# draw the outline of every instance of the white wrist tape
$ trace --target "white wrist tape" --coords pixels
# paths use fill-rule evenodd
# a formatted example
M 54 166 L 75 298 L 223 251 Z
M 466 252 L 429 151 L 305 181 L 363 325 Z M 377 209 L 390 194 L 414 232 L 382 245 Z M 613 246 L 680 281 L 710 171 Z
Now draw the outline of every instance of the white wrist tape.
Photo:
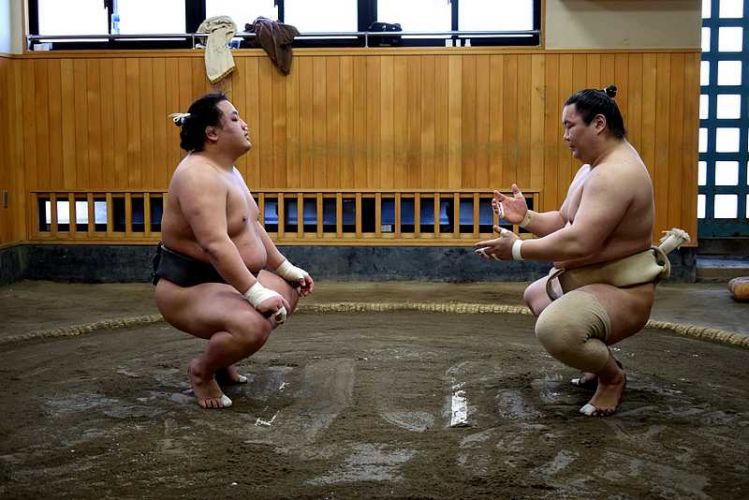
M 524 228 L 526 228 L 530 223 L 532 218 L 531 214 L 532 212 L 531 210 L 527 210 L 525 215 L 522 221 L 519 223 L 519 227 Z
M 284 260 L 284 261 L 275 271 L 275 273 L 283 278 L 288 281 L 297 282 L 305 278 L 309 274 L 304 270 L 291 264 L 288 260 Z
M 523 261 L 524 259 L 522 257 L 521 253 L 521 249 L 523 242 L 521 239 L 516 239 L 513 244 L 512 247 L 512 256 L 513 260 L 519 261 Z
M 259 304 L 270 298 L 276 297 L 281 295 L 273 290 L 263 287 L 258 281 L 245 292 L 244 295 L 246 299 L 253 307 L 257 308 Z

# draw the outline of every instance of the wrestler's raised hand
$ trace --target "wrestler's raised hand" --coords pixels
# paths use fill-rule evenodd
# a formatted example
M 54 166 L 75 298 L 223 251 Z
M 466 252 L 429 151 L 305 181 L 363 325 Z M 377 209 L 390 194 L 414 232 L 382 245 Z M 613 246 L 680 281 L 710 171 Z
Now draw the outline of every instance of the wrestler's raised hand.
M 528 211 L 527 203 L 522 193 L 516 184 L 512 184 L 512 197 L 507 196 L 495 190 L 492 202 L 492 208 L 499 218 L 504 220 L 513 224 L 520 224 Z
M 513 243 L 519 238 L 513 232 L 495 225 L 494 227 L 495 232 L 499 233 L 499 237 L 491 240 L 480 241 L 474 245 L 474 253 L 480 257 L 487 260 L 513 260 L 512 251 Z
M 277 292 L 262 285 L 257 281 L 254 285 L 249 288 L 244 294 L 247 301 L 260 313 L 264 316 L 271 319 L 275 323 L 279 325 L 284 323 L 290 306 L 286 300 Z

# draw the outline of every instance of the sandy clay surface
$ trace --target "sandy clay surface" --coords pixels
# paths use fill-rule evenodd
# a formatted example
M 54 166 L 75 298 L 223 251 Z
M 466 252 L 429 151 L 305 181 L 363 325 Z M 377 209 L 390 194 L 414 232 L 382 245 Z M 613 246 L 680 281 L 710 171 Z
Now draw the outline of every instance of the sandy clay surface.
M 739 499 L 749 495 L 749 351 L 648 330 L 622 343 L 615 352 L 629 372 L 628 391 L 618 414 L 608 419 L 585 418 L 577 412 L 591 394 L 567 383 L 575 373 L 547 356 L 532 336 L 533 318 L 513 315 L 467 315 L 411 312 L 298 314 L 273 335 L 264 349 L 238 366 L 251 383 L 226 389 L 235 406 L 223 411 L 200 410 L 190 392 L 185 373 L 187 361 L 201 350 L 204 343 L 163 324 L 96 332 L 69 338 L 11 342 L 0 345 L 3 413 L 0 423 L 0 498 L 692 498 Z M 450 426 L 455 394 L 465 398 L 468 412 L 466 426 Z

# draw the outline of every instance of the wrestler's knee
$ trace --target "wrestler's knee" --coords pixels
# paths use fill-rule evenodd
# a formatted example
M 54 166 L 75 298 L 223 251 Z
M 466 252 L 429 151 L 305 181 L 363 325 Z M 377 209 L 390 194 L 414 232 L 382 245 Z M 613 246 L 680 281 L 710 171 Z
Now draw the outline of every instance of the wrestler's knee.
M 595 372 L 605 365 L 609 356 L 606 339 L 610 331 L 610 322 L 606 311 L 592 294 L 579 291 L 572 291 L 553 302 L 541 313 L 536 322 L 535 332 L 539 341 L 551 356 L 566 364 L 582 370 Z
M 563 360 L 568 357 L 569 353 L 585 340 L 581 329 L 574 322 L 569 320 L 570 311 L 565 312 L 558 300 L 547 307 L 538 317 L 535 327 L 535 334 L 537 339 L 550 355 L 558 359 Z
M 534 316 L 538 316 L 541 312 L 536 304 L 537 302 L 534 291 L 530 285 L 523 293 L 523 300 L 526 305 L 532 312 Z
M 274 327 L 271 321 L 257 314 L 253 314 L 237 325 L 233 328 L 235 337 L 240 344 L 242 348 L 248 355 L 253 353 L 260 349 L 267 341 Z
M 529 285 L 525 290 L 523 294 L 523 300 L 526 305 L 530 308 L 533 309 L 532 307 L 534 294 L 532 289 L 533 285 Z M 533 311 L 534 313 L 535 315 L 535 311 Z
M 544 309 L 549 305 L 550 301 L 546 293 L 544 284 L 540 280 L 533 283 L 526 288 L 523 294 L 523 298 L 524 302 L 533 313 L 535 316 L 539 316 Z

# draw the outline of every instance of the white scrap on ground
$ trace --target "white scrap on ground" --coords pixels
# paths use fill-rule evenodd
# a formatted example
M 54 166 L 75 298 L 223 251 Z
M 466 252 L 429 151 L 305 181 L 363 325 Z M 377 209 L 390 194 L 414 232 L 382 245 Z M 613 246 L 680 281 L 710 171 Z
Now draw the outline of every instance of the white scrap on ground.
M 451 418 L 450 427 L 463 427 L 468 425 L 467 419 L 468 409 L 467 400 L 465 396 L 465 391 L 459 388 L 462 384 L 460 385 L 453 385 L 453 391 L 451 405 Z
M 259 417 L 257 419 L 255 425 L 257 426 L 261 426 L 270 427 L 278 415 L 279 412 L 277 411 L 270 420 L 265 420 Z

